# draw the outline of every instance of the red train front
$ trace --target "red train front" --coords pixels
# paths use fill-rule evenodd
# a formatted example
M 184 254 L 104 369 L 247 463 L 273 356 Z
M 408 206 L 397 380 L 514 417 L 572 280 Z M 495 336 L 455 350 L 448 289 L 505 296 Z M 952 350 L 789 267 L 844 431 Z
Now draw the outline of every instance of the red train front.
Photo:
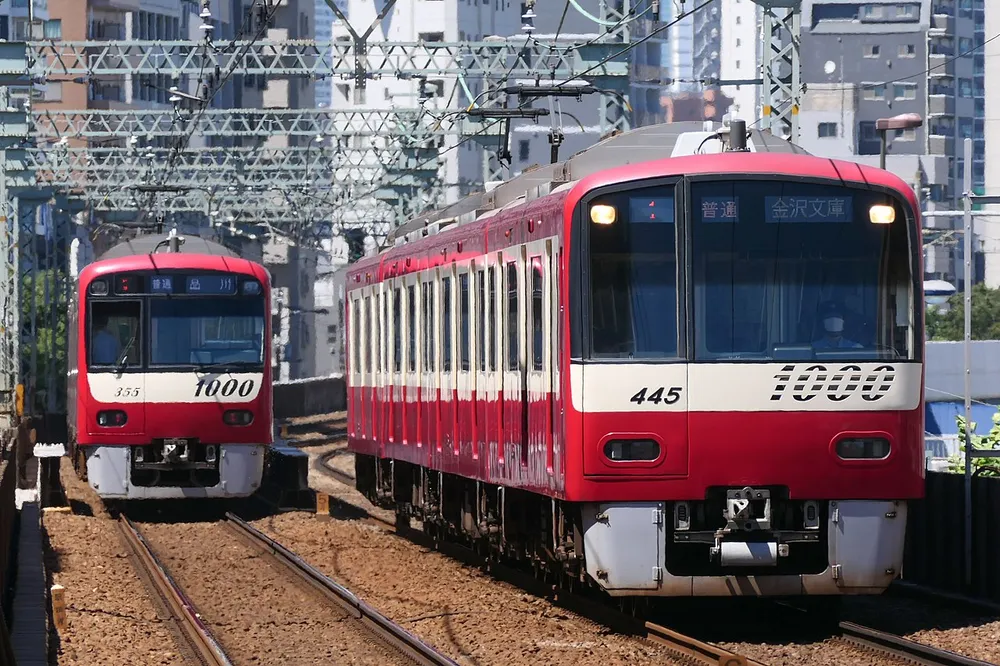
M 143 237 L 117 245 L 80 273 L 70 315 L 69 429 L 74 463 L 101 497 L 112 499 L 150 499 L 192 497 L 239 497 L 253 494 L 261 484 L 265 447 L 272 442 L 272 400 L 270 366 L 269 276 L 262 265 L 240 258 L 223 246 L 195 237 Z
M 614 596 L 830 595 L 880 593 L 901 570 L 907 501 L 923 496 L 923 347 L 921 243 L 915 201 L 906 183 L 882 170 L 810 156 L 790 144 L 755 131 L 749 147 L 697 155 L 705 144 L 724 142 L 727 136 L 664 124 L 615 137 L 559 165 L 544 167 L 414 222 L 387 253 L 355 264 L 348 277 L 350 447 L 357 453 L 358 486 L 374 500 L 422 518 L 431 530 L 464 535 L 503 553 L 599 586 Z M 640 162 L 656 150 L 674 158 Z

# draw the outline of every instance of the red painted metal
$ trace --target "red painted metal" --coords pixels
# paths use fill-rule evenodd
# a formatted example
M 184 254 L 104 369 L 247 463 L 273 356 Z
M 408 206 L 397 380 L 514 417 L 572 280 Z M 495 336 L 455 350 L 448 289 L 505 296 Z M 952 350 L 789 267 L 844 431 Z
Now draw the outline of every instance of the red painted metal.
M 707 487 L 771 483 L 788 487 L 792 499 L 906 499 L 923 497 L 923 399 L 914 411 L 814 412 L 714 412 L 582 414 L 567 399 L 570 381 L 568 256 L 572 215 L 581 198 L 596 188 L 670 176 L 726 173 L 810 177 L 885 187 L 897 193 L 915 211 L 920 210 L 909 185 L 888 172 L 859 164 L 804 155 L 733 153 L 680 157 L 614 168 L 583 178 L 570 189 L 503 210 L 493 216 L 397 246 L 353 264 L 347 276 L 348 292 L 390 279 L 495 253 L 541 238 L 557 236 L 560 315 L 557 335 L 559 386 L 528 401 L 528 433 L 522 433 L 521 400 L 489 400 L 475 393 L 470 400 L 458 401 L 458 390 L 410 398 L 400 373 L 393 374 L 393 387 L 348 387 L 349 449 L 357 453 L 406 461 L 436 470 L 572 501 L 703 499 Z M 585 465 L 584 450 L 599 451 L 609 432 L 654 435 L 670 453 L 656 462 L 610 467 L 599 454 Z M 845 463 L 832 453 L 831 439 L 845 430 L 884 433 L 894 442 L 893 454 L 883 461 Z M 921 244 L 919 219 L 911 233 L 912 243 Z

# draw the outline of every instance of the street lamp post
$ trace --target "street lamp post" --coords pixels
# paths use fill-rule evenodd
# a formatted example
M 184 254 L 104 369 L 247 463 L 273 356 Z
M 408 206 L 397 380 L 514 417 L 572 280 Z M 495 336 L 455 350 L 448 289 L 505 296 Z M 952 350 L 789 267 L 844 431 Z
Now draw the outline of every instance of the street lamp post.
M 876 129 L 880 134 L 881 143 L 880 158 L 880 168 L 884 170 L 886 167 L 887 151 L 887 132 L 890 130 L 900 130 L 917 128 L 922 126 L 923 120 L 919 114 L 915 113 L 907 113 L 891 117 L 878 119 L 876 121 Z

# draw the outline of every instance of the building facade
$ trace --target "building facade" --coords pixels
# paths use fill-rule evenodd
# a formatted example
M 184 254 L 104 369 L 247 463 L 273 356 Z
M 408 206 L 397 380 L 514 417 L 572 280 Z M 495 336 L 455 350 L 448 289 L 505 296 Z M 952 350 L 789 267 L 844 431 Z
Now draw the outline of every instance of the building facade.
M 985 70 L 981 45 L 985 26 L 983 0 L 868 0 L 802 0 L 802 81 L 808 90 L 823 88 L 824 95 L 806 95 L 799 118 L 802 146 L 819 154 L 844 151 L 844 139 L 854 155 L 871 157 L 876 164 L 881 143 L 875 128 L 876 119 L 915 112 L 925 119 L 922 128 L 895 131 L 889 138 L 887 167 L 909 182 L 920 181 L 916 191 L 924 211 L 938 212 L 961 209 L 963 164 L 962 139 L 969 136 L 974 139 L 973 186 L 982 189 L 985 179 Z M 961 218 L 928 216 L 925 221 L 931 243 L 925 256 L 925 275 L 954 282 L 961 274 L 961 246 L 950 232 Z M 947 160 L 947 169 L 942 172 L 940 159 Z

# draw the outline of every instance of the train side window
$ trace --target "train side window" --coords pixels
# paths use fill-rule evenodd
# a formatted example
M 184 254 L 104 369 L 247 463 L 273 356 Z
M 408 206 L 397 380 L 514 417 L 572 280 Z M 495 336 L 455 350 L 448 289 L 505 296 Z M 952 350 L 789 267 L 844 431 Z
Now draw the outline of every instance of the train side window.
M 442 338 L 442 371 L 447 372 L 451 371 L 452 367 L 451 355 L 452 351 L 452 304 L 451 277 L 445 277 L 442 281 L 442 323 L 443 327 Z
M 543 364 L 543 304 L 542 300 L 543 270 L 540 257 L 532 257 L 531 261 L 532 271 L 531 297 L 532 303 L 531 315 L 532 319 L 532 369 L 536 371 L 542 370 Z
M 496 311 L 496 271 L 500 269 L 498 265 L 495 270 L 492 266 L 488 271 L 489 277 L 489 315 L 488 319 L 489 323 L 489 339 L 490 343 L 489 366 L 490 371 L 496 371 L 498 353 L 497 348 Z
M 408 285 L 407 290 L 408 328 L 408 359 L 407 361 L 409 372 L 416 372 L 417 368 L 416 358 L 417 354 L 417 333 L 416 310 L 416 289 L 415 285 Z
M 360 321 L 361 317 L 360 300 L 358 297 L 351 300 L 351 309 L 352 329 L 351 338 L 352 366 L 353 374 L 360 374 L 363 370 L 361 363 L 361 356 Z
M 387 289 L 382 292 L 380 297 L 382 304 L 382 327 L 380 362 L 380 370 L 387 372 L 390 366 L 388 343 L 390 335 L 389 302 L 389 290 Z
M 402 368 L 402 326 L 401 289 L 397 287 L 393 289 L 393 372 L 400 372 Z
M 485 271 L 481 268 L 477 273 L 477 326 L 479 333 L 478 339 L 479 351 L 479 369 L 482 373 L 486 371 L 487 346 L 486 329 L 486 314 Z
M 363 308 L 365 321 L 364 326 L 365 333 L 363 342 L 365 350 L 365 356 L 364 369 L 367 374 L 373 372 L 372 359 L 372 318 L 371 297 L 367 296 L 363 300 Z
M 90 365 L 115 367 L 124 359 L 128 366 L 135 367 L 141 364 L 141 351 L 144 342 L 141 336 L 140 326 L 141 316 L 141 303 L 137 301 L 98 301 L 89 303 L 91 325 L 90 344 Z
M 421 309 L 423 336 L 422 345 L 423 358 L 422 359 L 422 371 L 429 372 L 430 368 L 430 352 L 432 343 L 431 339 L 432 323 L 432 317 L 429 308 L 429 286 L 427 282 L 423 282 L 421 293 Z
M 507 277 L 506 281 L 507 297 L 507 313 L 508 347 L 507 370 L 515 371 L 520 369 L 519 358 L 519 347 L 520 343 L 519 334 L 518 284 L 518 274 L 516 262 L 507 262 Z
M 471 363 L 470 344 L 471 343 L 469 318 L 470 318 L 469 295 L 469 273 L 463 273 L 459 275 L 460 295 L 460 370 L 465 371 L 470 370 Z

